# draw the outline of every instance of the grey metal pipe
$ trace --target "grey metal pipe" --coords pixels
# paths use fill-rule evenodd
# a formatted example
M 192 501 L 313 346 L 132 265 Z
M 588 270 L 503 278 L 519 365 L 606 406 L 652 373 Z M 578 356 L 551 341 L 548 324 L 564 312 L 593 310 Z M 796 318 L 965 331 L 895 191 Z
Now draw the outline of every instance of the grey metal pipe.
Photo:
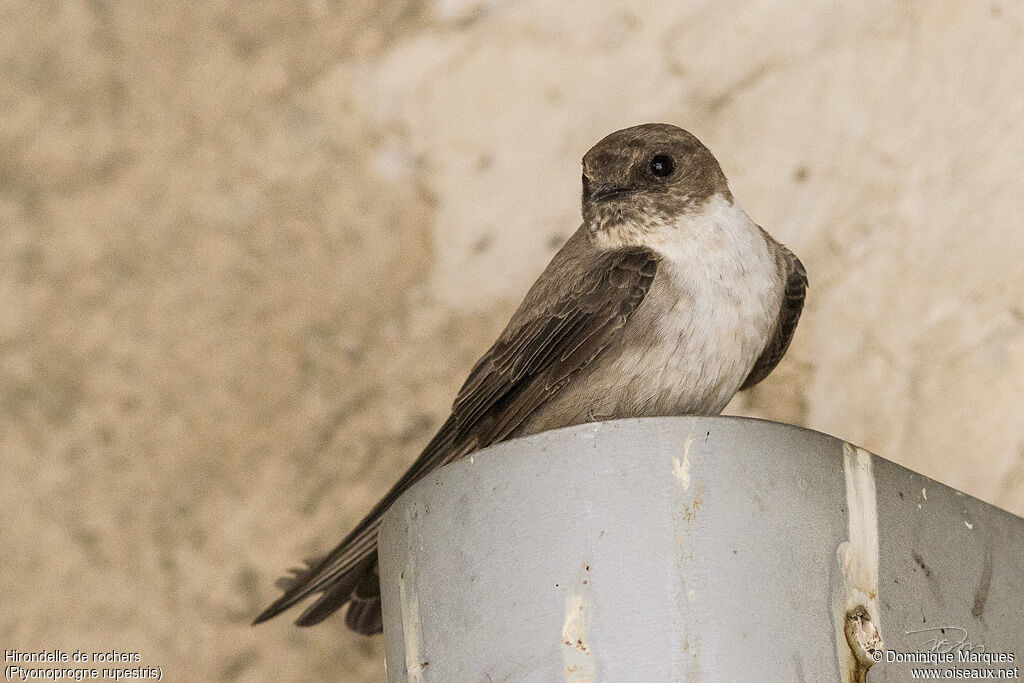
M 829 436 L 787 425 L 742 418 L 677 417 L 621 420 L 562 429 L 496 445 L 437 471 L 406 492 L 387 514 L 380 533 L 380 567 L 389 681 L 642 681 L 865 680 L 909 680 L 912 667 L 1020 667 L 1024 649 L 1024 520 Z M 1012 662 L 906 662 L 906 657 L 948 647 L 950 651 L 1006 653 Z

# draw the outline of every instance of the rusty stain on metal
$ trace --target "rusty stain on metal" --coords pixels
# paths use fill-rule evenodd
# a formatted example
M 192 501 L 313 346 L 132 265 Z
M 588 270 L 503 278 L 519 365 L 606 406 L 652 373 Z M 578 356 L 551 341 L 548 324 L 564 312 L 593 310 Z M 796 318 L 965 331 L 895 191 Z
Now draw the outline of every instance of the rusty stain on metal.
M 853 667 L 850 672 L 852 681 L 862 683 L 866 681 L 867 672 L 875 662 L 876 653 L 881 652 L 883 647 L 883 642 L 880 635 L 867 610 L 863 605 L 859 605 L 846 612 L 844 631 L 847 644 L 854 657 Z
M 880 630 L 880 615 L 878 605 L 878 515 L 875 483 L 870 453 L 854 446 L 843 443 L 843 465 L 846 487 L 849 533 L 849 540 L 841 544 L 837 550 L 837 559 L 841 569 L 842 581 L 841 594 L 837 592 L 835 600 L 835 618 L 838 662 L 842 680 L 851 683 L 864 683 L 869 668 L 874 662 L 874 654 L 881 651 L 884 645 Z

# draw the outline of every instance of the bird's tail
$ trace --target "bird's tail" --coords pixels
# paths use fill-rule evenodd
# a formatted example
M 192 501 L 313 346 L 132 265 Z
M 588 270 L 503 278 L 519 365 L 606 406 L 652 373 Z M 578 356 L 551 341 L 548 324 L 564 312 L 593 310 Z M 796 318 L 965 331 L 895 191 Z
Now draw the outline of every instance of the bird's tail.
M 304 627 L 316 625 L 346 605 L 351 603 L 345 618 L 348 628 L 363 634 L 370 635 L 382 632 L 379 574 L 376 553 L 373 554 L 340 575 L 318 591 L 320 595 L 299 617 L 295 623 Z M 305 567 L 290 569 L 290 575 L 279 578 L 275 585 L 284 592 L 283 596 L 258 616 L 253 623 L 257 624 L 272 618 L 293 604 L 289 598 L 301 587 L 305 586 L 323 563 L 323 557 L 305 561 Z
M 345 617 L 346 625 L 352 630 L 365 635 L 371 635 L 382 632 L 382 620 L 379 573 L 376 555 L 361 563 L 339 578 L 336 584 L 326 587 L 318 599 L 303 612 L 295 623 L 304 627 L 316 625 L 347 604 L 350 604 Z
M 350 602 L 345 624 L 355 631 L 367 634 L 379 633 L 382 629 L 379 577 L 377 558 L 377 534 L 384 514 L 401 494 L 429 471 L 468 452 L 474 444 L 454 445 L 453 440 L 455 425 L 454 418 L 450 417 L 413 465 L 388 493 L 334 550 L 324 557 L 306 561 L 305 567 L 292 569 L 290 575 L 278 580 L 277 585 L 284 593 L 254 620 L 254 625 L 266 621 L 314 594 L 319 596 L 314 603 L 301 614 L 295 624 L 302 626 L 311 626 L 320 622 Z

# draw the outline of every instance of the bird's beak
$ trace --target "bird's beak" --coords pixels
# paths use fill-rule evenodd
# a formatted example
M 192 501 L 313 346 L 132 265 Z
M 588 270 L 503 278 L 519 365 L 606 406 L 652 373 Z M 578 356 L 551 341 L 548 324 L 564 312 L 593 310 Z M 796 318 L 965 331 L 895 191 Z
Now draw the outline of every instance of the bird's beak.
M 605 202 L 631 194 L 636 190 L 630 187 L 606 185 L 601 185 L 595 187 L 590 194 L 590 199 L 597 202 Z

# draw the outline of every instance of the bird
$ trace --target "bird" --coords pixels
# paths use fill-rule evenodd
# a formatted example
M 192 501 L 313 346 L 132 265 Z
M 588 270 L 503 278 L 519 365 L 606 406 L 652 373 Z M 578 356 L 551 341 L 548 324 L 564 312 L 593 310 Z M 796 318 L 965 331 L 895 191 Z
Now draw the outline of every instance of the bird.
M 454 399 L 451 413 L 409 469 L 359 524 L 332 551 L 277 581 L 283 593 L 253 621 L 262 623 L 316 594 L 316 600 L 296 619 L 297 626 L 314 626 L 347 604 L 345 622 L 349 629 L 369 636 L 382 631 L 377 535 L 383 515 L 399 496 L 430 471 L 497 442 L 562 427 L 615 418 L 719 414 L 737 392 L 759 383 L 774 369 L 788 349 L 803 308 L 809 278 L 800 259 L 750 219 L 734 199 L 718 160 L 694 135 L 672 124 L 650 123 L 617 130 L 602 139 L 582 157 L 582 224 L 550 261 L 495 342 L 477 362 Z

